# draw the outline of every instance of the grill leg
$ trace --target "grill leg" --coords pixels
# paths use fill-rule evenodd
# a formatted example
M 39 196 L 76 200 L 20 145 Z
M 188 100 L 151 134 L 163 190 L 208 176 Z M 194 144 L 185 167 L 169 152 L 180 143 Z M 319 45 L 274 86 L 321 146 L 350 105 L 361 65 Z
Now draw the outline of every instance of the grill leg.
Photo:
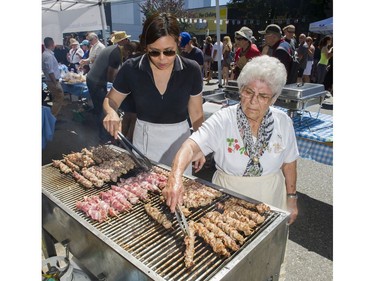
M 42 250 L 45 258 L 47 258 L 58 255 L 57 254 L 56 251 L 54 238 L 45 230 L 42 227 Z

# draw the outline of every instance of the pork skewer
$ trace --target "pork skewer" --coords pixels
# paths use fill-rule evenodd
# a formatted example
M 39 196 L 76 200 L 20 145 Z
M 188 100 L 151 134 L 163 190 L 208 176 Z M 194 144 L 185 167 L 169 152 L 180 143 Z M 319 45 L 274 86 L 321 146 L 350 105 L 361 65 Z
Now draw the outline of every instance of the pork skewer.
M 216 238 L 214 234 L 207 229 L 203 224 L 198 222 L 199 223 L 194 223 L 194 226 L 196 231 L 199 236 L 203 238 L 206 243 L 210 245 L 215 253 L 228 257 L 230 256 L 230 254 L 225 247 L 225 246 L 220 239 Z
M 152 207 L 150 203 L 144 205 L 146 212 L 151 217 L 165 228 L 168 229 L 172 227 L 172 222 L 168 220 L 167 216 L 159 211 L 157 208 L 153 207 Z
M 189 229 L 189 235 L 187 235 L 184 237 L 184 241 L 186 248 L 184 255 L 184 259 L 185 267 L 188 268 L 192 267 L 195 263 L 194 262 L 194 256 L 195 250 L 194 246 L 195 240 L 195 232 L 194 221 L 189 221 L 188 225 Z

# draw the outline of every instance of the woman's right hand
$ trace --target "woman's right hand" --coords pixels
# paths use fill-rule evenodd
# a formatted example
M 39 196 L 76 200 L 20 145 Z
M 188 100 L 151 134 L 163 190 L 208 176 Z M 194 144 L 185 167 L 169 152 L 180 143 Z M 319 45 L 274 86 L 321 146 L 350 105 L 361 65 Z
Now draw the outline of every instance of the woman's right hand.
M 103 125 L 106 130 L 116 139 L 117 139 L 117 133 L 122 131 L 121 124 L 122 126 L 122 121 L 118 114 L 113 110 L 113 112 L 107 114 L 104 119 L 103 121 Z

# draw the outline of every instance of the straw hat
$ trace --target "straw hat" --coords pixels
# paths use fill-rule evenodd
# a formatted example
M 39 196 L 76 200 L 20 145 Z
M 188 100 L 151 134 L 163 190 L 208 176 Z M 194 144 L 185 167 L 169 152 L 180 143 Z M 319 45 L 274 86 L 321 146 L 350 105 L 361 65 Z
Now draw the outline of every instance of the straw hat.
M 72 38 L 70 40 L 70 45 L 79 45 L 79 43 L 76 39 Z
M 117 31 L 119 32 L 115 32 L 112 37 L 111 40 L 112 43 L 115 44 L 123 40 L 131 37 L 131 35 L 127 35 L 125 31 Z

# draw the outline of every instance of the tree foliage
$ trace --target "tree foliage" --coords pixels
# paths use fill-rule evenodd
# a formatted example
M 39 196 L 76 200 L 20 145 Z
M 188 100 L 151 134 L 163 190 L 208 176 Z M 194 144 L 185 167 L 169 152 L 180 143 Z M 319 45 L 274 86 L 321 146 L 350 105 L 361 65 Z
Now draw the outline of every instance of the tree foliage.
M 233 8 L 241 11 L 245 11 L 243 15 L 244 19 L 249 18 L 263 20 L 270 20 L 280 18 L 297 18 L 302 19 L 304 18 L 308 21 L 319 20 L 333 15 L 327 15 L 326 12 L 332 5 L 332 0 L 232 0 L 227 4 L 228 8 Z
M 161 12 L 166 12 L 170 13 L 174 15 L 178 18 L 183 17 L 188 17 L 187 13 L 184 9 L 184 0 L 148 0 L 143 3 L 138 5 L 141 7 L 141 11 L 145 16 L 147 18 L 156 12 L 163 13 Z

